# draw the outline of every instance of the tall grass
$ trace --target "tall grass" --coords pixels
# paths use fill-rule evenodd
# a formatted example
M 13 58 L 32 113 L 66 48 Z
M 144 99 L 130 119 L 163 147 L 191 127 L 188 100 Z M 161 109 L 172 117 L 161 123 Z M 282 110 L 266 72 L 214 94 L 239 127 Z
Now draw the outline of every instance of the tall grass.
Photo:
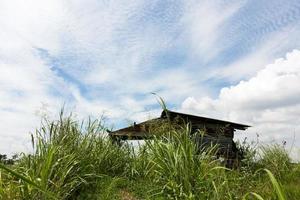
M 190 136 L 190 131 L 188 127 L 185 129 L 175 130 L 171 130 L 162 137 L 155 138 L 154 141 L 148 141 L 147 145 L 149 152 L 149 163 L 152 164 L 148 174 L 156 182 L 161 185 L 160 193 L 165 196 L 171 199 L 195 199 L 197 189 L 200 193 L 201 189 L 207 193 L 209 189 L 213 188 L 213 181 L 209 175 L 213 170 L 217 170 L 216 166 L 218 166 L 217 161 L 212 159 L 214 149 L 212 148 L 204 152 L 199 152 L 199 148 Z
M 0 166 L 5 174 L 5 178 L 11 181 L 9 185 L 4 185 L 4 190 L 0 195 L 4 198 L 10 199 L 12 195 L 26 199 L 42 199 L 47 196 L 57 199 L 73 199 L 86 190 L 91 188 L 97 180 L 109 175 L 114 176 L 123 175 L 129 155 L 126 150 L 115 145 L 108 139 L 104 136 L 105 130 L 100 121 L 96 120 L 92 122 L 89 118 L 86 123 L 80 123 L 72 119 L 72 116 L 64 117 L 62 112 L 59 120 L 51 122 L 44 120 L 41 128 L 37 130 L 32 136 L 32 143 L 34 150 L 33 155 L 24 155 L 11 169 L 4 166 Z
M 286 149 L 284 147 L 277 144 L 272 144 L 274 145 L 265 145 L 260 148 L 259 159 L 258 163 L 262 166 L 266 167 L 273 172 L 275 176 L 282 179 L 291 169 L 291 160 Z
M 260 157 L 249 152 L 248 157 L 242 161 L 242 167 L 236 170 L 227 169 L 216 156 L 217 146 L 203 148 L 194 142 L 198 134 L 191 136 L 189 125 L 178 127 L 170 123 L 158 124 L 151 130 L 155 136 L 138 150 L 128 145 L 117 146 L 106 135 L 106 130 L 101 120 L 88 120 L 84 122 L 74 120 L 71 115 L 65 116 L 61 112 L 60 119 L 53 121 L 44 120 L 41 126 L 32 136 L 33 154 L 23 154 L 14 165 L 8 165 L 0 164 L 0 199 L 124 199 L 128 198 L 135 199 L 211 199 L 215 200 L 238 199 L 250 199 L 254 197 L 264 199 L 300 199 L 297 193 L 286 184 L 292 182 L 296 183 L 300 175 L 300 169 L 291 164 L 285 150 L 280 146 L 265 146 L 260 152 Z M 263 174 L 261 169 L 256 173 L 258 168 L 267 169 Z M 260 159 L 254 159 L 255 155 Z

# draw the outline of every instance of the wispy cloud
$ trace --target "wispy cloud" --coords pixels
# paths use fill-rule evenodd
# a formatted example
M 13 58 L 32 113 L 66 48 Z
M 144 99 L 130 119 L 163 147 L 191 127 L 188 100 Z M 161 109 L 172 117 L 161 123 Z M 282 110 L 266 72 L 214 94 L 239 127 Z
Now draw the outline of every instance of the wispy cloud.
M 260 69 L 265 65 L 269 63 L 277 57 L 284 55 L 288 51 L 292 50 L 294 48 L 300 48 L 300 43 L 298 39 L 300 34 L 300 23 L 299 26 L 294 26 L 296 25 L 286 27 L 281 30 L 277 32 L 268 34 L 268 38 L 263 41 L 259 44 L 254 46 L 252 51 L 245 55 L 237 59 L 229 64 L 214 70 L 211 76 L 216 77 L 226 78 L 230 80 L 239 80 L 242 78 L 246 78 L 252 76 Z
M 176 109 L 186 97 L 207 98 L 200 102 L 210 102 L 220 89 L 232 85 L 236 85 L 240 80 L 252 77 L 268 63 L 294 48 L 300 48 L 299 35 L 300 4 L 298 0 L 269 2 L 241 1 L 215 1 L 181 1 L 148 1 L 144 0 L 126 1 L 112 1 L 82 0 L 68 1 L 52 0 L 47 1 L 29 0 L 25 2 L 15 0 L 5 0 L 0 2 L 0 115 L 8 117 L 1 119 L 0 137 L 6 137 L 0 143 L 0 152 L 11 152 L 14 147 L 5 145 L 13 140 L 17 150 L 21 150 L 26 133 L 39 124 L 39 119 L 35 111 L 40 109 L 41 105 L 46 105 L 49 112 L 55 113 L 65 103 L 81 117 L 89 115 L 98 116 L 104 114 L 114 123 L 124 123 L 124 119 L 139 120 L 144 116 L 159 114 L 159 106 L 151 92 L 156 92 L 167 100 L 170 107 Z M 17 127 L 13 126 L 14 122 L 21 125 Z
M 226 23 L 234 16 L 245 3 L 244 1 L 239 1 L 228 3 L 221 1 L 205 1 L 198 2 L 200 1 L 187 1 L 185 5 L 185 13 L 182 19 L 184 29 L 184 33 L 191 48 L 191 52 L 200 60 L 205 64 L 216 56 L 226 48 L 221 40 L 227 25 Z

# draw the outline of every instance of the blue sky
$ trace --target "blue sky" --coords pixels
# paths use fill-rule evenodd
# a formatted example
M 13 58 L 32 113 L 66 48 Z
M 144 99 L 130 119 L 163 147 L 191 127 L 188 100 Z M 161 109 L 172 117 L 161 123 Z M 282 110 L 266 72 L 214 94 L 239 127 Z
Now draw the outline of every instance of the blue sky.
M 41 115 L 55 116 L 60 107 L 64 104 L 80 118 L 90 115 L 97 117 L 103 114 L 107 117 L 109 124 L 119 127 L 134 121 L 140 121 L 159 114 L 160 108 L 151 92 L 155 92 L 165 99 L 170 109 L 247 123 L 255 126 L 246 135 L 251 138 L 257 132 L 263 133 L 262 140 L 266 142 L 288 140 L 290 142 L 299 129 L 300 101 L 298 95 L 300 91 L 295 85 L 300 84 L 299 68 L 300 32 L 300 2 L 296 0 L 252 1 L 217 0 L 153 1 L 138 0 L 132 1 L 115 1 L 77 0 L 73 1 L 61 0 L 42 1 L 32 0 L 25 1 L 5 0 L 0 2 L 0 116 L 0 139 L 0 152 L 10 152 L 28 149 L 28 132 L 38 126 Z

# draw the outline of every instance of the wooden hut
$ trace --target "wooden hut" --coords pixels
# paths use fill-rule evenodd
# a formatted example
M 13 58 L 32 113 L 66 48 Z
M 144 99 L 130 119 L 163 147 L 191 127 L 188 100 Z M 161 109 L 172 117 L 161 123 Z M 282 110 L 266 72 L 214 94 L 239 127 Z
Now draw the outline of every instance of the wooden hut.
M 245 130 L 250 126 L 233 122 L 204 117 L 181 113 L 168 110 L 163 110 L 160 117 L 142 122 L 143 123 L 135 123 L 131 126 L 126 127 L 109 133 L 111 138 L 117 141 L 126 140 L 141 140 L 150 139 L 152 136 L 150 129 L 153 124 L 155 125 L 167 120 L 179 125 L 185 124 L 189 124 L 191 128 L 191 134 L 201 131 L 205 134 L 197 141 L 204 145 L 213 145 L 217 144 L 219 148 L 217 155 L 225 157 L 228 161 L 238 159 L 239 153 L 233 140 L 235 130 Z

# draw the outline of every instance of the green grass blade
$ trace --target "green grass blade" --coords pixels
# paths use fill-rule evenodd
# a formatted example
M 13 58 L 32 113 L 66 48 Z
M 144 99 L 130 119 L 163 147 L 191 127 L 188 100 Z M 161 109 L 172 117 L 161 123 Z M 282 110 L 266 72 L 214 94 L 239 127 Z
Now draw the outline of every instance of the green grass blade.
M 248 193 L 243 197 L 243 200 L 246 200 L 246 197 L 250 195 L 252 195 L 259 200 L 264 200 L 263 197 L 256 193 L 252 192 Z
M 162 97 L 161 97 L 155 93 L 153 91 L 151 94 L 155 95 L 157 99 L 158 102 L 164 111 L 168 110 L 167 109 L 167 107 L 165 102 Z
M 266 171 L 269 177 L 276 192 L 277 196 L 279 200 L 285 200 L 284 193 L 282 191 L 280 186 L 278 182 L 272 173 L 272 172 L 267 169 L 264 169 L 264 171 Z
M 31 180 L 20 174 L 11 169 L 0 163 L 0 169 L 2 169 L 10 173 L 17 178 L 22 180 L 27 183 L 33 186 L 37 189 L 44 193 L 47 196 L 53 199 L 58 199 L 55 196 L 48 191 L 43 190 L 42 188 Z

